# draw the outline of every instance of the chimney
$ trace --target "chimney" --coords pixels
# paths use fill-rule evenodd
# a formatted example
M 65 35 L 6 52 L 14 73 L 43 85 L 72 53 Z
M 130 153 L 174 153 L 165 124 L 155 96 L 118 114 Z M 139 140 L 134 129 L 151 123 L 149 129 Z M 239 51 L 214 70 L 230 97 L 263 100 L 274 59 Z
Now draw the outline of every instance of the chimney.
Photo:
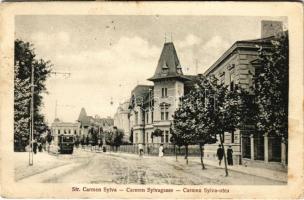
M 282 21 L 272 21 L 262 20 L 261 25 L 261 38 L 270 37 L 270 36 L 274 36 L 279 33 L 283 32 L 283 26 Z

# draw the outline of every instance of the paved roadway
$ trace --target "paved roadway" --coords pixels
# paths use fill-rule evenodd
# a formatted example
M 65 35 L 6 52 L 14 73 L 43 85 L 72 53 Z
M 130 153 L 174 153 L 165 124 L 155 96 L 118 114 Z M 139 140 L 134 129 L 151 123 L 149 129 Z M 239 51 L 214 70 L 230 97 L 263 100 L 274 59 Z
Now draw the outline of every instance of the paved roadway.
M 78 150 L 72 155 L 58 155 L 58 161 L 63 160 L 69 161 L 66 165 L 54 168 L 44 172 L 29 177 L 21 180 L 23 182 L 35 182 L 58 183 L 89 183 L 94 184 L 105 183 L 128 184 L 165 184 L 188 185 L 194 185 L 213 184 L 220 185 L 224 184 L 243 185 L 255 185 L 263 184 L 267 185 L 276 184 L 284 184 L 284 183 L 264 178 L 231 171 L 228 178 L 224 176 L 224 170 L 216 167 L 208 166 L 206 170 L 201 169 L 200 163 L 190 160 L 189 165 L 186 165 L 185 160 L 180 156 L 176 162 L 174 157 L 166 157 L 162 158 L 156 157 L 147 157 L 139 158 L 138 156 L 131 154 L 107 153 L 99 153 L 82 151 Z M 200 158 L 192 158 L 196 159 Z

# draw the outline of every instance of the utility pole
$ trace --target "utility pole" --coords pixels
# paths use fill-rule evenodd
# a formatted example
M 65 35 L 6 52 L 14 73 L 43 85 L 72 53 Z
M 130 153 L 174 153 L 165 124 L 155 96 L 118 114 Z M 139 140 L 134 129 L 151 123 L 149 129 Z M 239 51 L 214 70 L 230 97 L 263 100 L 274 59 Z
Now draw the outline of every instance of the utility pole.
M 35 88 L 34 79 L 34 65 L 32 65 L 31 68 L 31 97 L 30 114 L 30 128 L 29 141 L 30 145 L 29 158 L 29 166 L 33 166 L 33 148 L 34 130 L 34 92 L 35 94 L 34 86 Z M 62 75 L 66 75 L 70 76 L 71 73 L 59 72 L 58 72 L 54 71 L 56 72 L 51 72 L 51 74 L 53 74 L 58 75 L 56 74 Z M 56 108 L 57 106 L 57 101 L 56 103 Z
M 34 125 L 34 67 L 32 64 L 31 71 L 31 102 L 30 111 L 31 125 L 29 139 L 30 137 L 30 143 L 29 160 L 29 166 L 32 166 L 33 164 L 33 141 Z

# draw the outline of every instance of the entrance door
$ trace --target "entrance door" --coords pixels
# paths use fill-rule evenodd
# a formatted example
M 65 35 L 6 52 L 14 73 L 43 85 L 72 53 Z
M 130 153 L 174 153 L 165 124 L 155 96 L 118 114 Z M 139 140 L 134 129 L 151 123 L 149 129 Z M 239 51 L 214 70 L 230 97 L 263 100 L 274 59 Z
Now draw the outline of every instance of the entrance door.
M 242 138 L 242 156 L 243 158 L 247 158 L 250 159 L 251 157 L 251 153 L 250 138 L 248 135 L 243 135 Z

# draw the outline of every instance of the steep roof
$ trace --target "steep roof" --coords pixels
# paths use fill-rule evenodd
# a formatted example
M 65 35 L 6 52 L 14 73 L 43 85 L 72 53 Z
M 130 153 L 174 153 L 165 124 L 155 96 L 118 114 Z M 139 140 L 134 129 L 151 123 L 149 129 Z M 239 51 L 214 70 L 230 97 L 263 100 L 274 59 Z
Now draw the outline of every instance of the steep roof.
M 78 121 L 82 124 L 80 125 L 87 126 L 90 124 L 90 118 L 88 117 L 86 112 L 84 108 L 81 109 L 77 122 Z
M 82 108 L 79 115 L 78 120 L 78 121 L 82 121 L 83 119 L 87 117 L 87 112 L 86 114 L 85 108 Z
M 149 85 L 138 85 L 132 90 L 131 94 L 131 98 L 129 102 L 129 108 L 134 106 L 136 100 L 136 104 L 141 105 L 143 105 L 146 99 L 149 94 L 149 91 L 153 91 L 153 87 L 155 86 Z
M 187 79 L 187 78 L 183 76 L 182 68 L 173 43 L 172 42 L 169 42 L 165 43 L 160 56 L 156 70 L 153 77 L 147 79 L 153 81 L 166 78 L 172 78 Z

